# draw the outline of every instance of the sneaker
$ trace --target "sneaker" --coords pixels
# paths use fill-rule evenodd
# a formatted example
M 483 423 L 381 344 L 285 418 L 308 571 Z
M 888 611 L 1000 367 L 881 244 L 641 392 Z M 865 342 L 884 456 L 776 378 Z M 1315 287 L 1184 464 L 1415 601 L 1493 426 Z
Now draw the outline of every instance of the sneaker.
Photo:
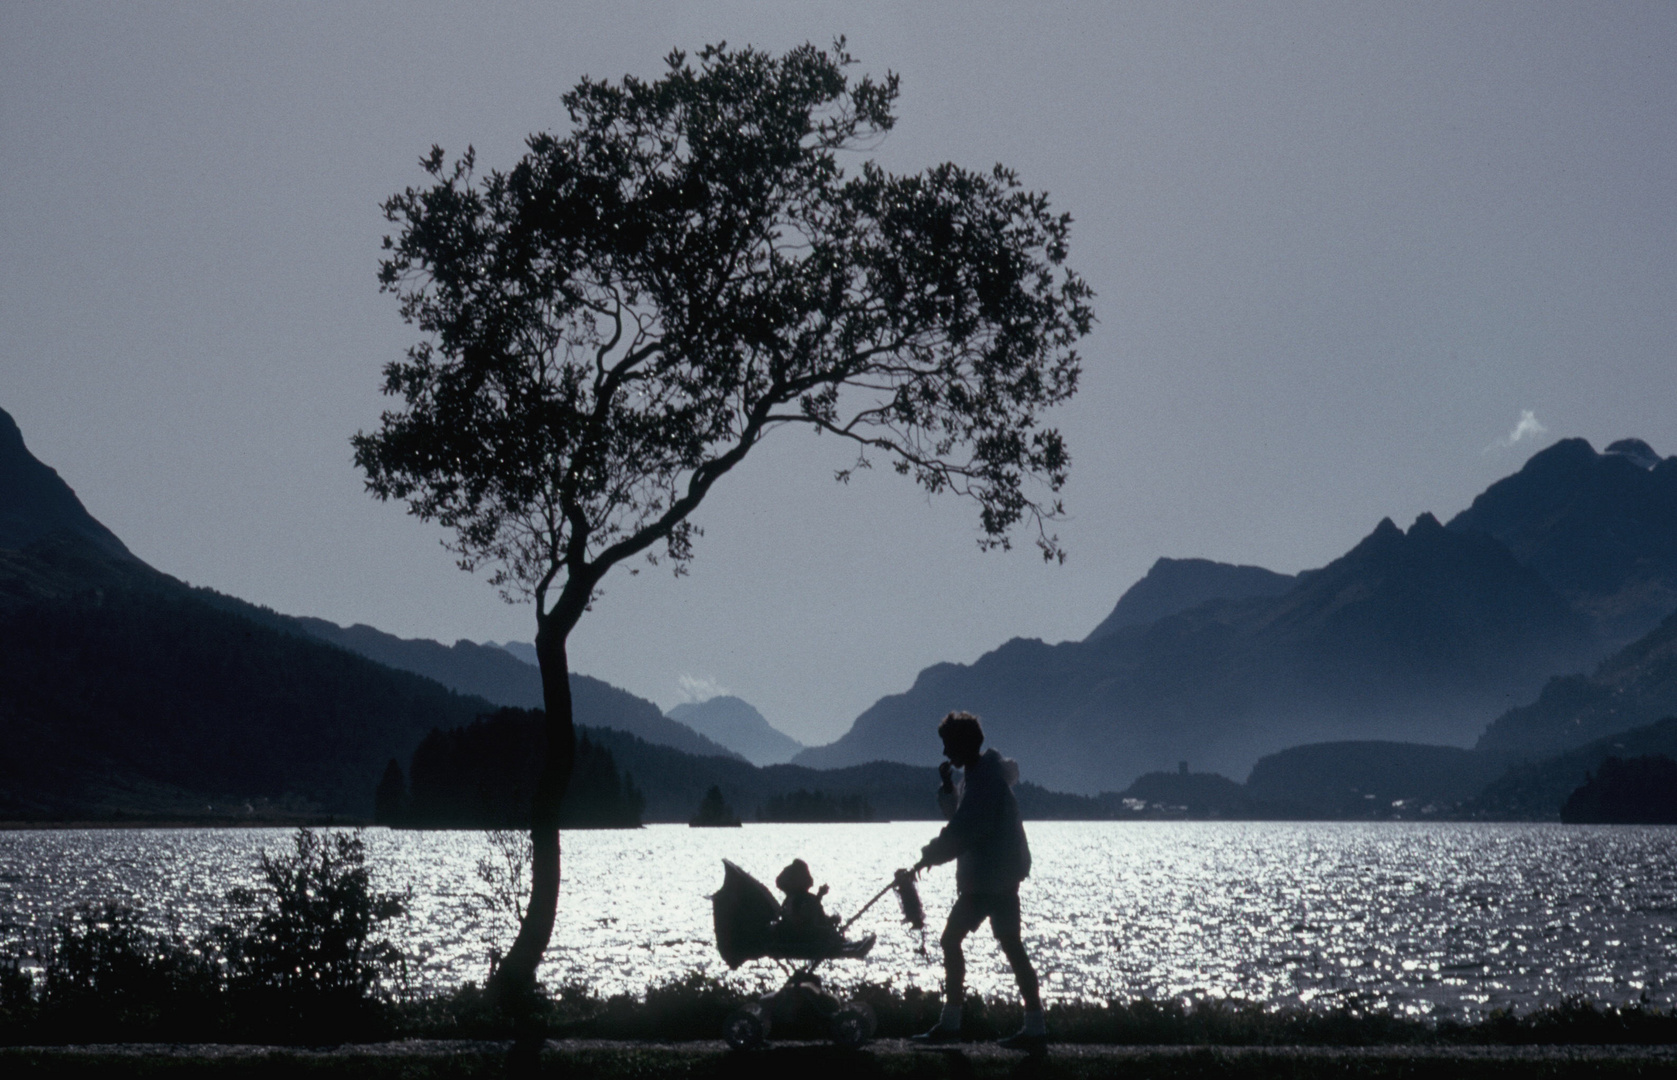
M 1006 1050 L 1020 1051 L 1035 1055 L 1045 1053 L 1048 1045 L 1048 1038 L 1046 1034 L 1033 1034 L 1022 1030 L 1012 1035 L 998 1040 L 997 1045 Z
M 959 1030 L 944 1027 L 940 1024 L 923 1033 L 911 1035 L 908 1042 L 917 1045 L 944 1045 L 960 1042 L 961 1038 Z

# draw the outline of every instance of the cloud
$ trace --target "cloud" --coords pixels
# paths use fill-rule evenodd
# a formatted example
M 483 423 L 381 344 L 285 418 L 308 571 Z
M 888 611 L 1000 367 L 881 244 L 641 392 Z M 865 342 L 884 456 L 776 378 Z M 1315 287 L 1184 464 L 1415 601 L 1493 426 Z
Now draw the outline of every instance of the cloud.
M 728 690 L 711 677 L 701 677 L 684 674 L 677 678 L 678 687 L 691 703 L 698 704 L 716 697 L 728 695 Z
M 1487 450 L 1499 448 L 1510 448 L 1527 438 L 1535 438 L 1547 433 L 1547 428 L 1537 419 L 1533 410 L 1527 409 L 1521 411 L 1520 418 L 1508 434 L 1495 440 Z

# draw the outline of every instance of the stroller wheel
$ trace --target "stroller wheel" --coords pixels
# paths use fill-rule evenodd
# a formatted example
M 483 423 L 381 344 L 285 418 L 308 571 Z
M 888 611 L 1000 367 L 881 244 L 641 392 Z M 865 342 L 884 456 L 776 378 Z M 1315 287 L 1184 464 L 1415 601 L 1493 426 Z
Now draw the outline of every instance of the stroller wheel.
M 725 1041 L 730 1048 L 737 1051 L 754 1049 L 763 1045 L 767 1040 L 769 1032 L 769 1021 L 764 1009 L 756 1002 L 734 1010 L 725 1020 L 723 1035 Z
M 853 1001 L 847 1003 L 834 1014 L 831 1021 L 831 1039 L 837 1046 L 852 1049 L 859 1047 L 871 1039 L 874 1033 L 876 1022 L 872 1009 L 863 1002 Z

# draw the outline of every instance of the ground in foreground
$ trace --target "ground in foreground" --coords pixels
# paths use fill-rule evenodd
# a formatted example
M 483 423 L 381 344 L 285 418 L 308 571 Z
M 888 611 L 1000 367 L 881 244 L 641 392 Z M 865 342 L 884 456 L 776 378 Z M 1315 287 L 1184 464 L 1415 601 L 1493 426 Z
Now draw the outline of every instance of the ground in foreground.
M 1177 1080 L 1282 1076 L 1294 1080 L 1347 1077 L 1573 1078 L 1677 1076 L 1677 1046 L 1277 1047 L 1157 1047 L 1064 1045 L 1036 1059 L 979 1043 L 927 1050 L 887 1039 L 853 1052 L 818 1044 L 782 1044 L 750 1053 L 731 1053 L 719 1042 L 651 1043 L 568 1040 L 529 1043 L 414 1040 L 327 1048 L 138 1044 L 0 1048 L 0 1073 L 10 1077 L 343 1077 L 421 1080 L 530 1075 L 612 1079 L 634 1077 L 727 1078 L 765 1076 L 811 1080 L 827 1077 L 958 1078 L 1019 1077 L 1080 1080 L 1125 1075 Z

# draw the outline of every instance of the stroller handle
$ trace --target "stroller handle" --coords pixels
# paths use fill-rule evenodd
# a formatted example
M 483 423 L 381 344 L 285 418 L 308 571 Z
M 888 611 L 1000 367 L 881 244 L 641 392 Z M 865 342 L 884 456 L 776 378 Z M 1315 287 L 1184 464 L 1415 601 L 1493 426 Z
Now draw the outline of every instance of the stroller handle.
M 852 925 L 875 904 L 887 894 L 897 887 L 899 876 L 908 873 L 912 881 L 912 871 L 905 871 L 899 870 L 885 886 L 851 916 L 840 928 L 840 934 L 847 932 Z

